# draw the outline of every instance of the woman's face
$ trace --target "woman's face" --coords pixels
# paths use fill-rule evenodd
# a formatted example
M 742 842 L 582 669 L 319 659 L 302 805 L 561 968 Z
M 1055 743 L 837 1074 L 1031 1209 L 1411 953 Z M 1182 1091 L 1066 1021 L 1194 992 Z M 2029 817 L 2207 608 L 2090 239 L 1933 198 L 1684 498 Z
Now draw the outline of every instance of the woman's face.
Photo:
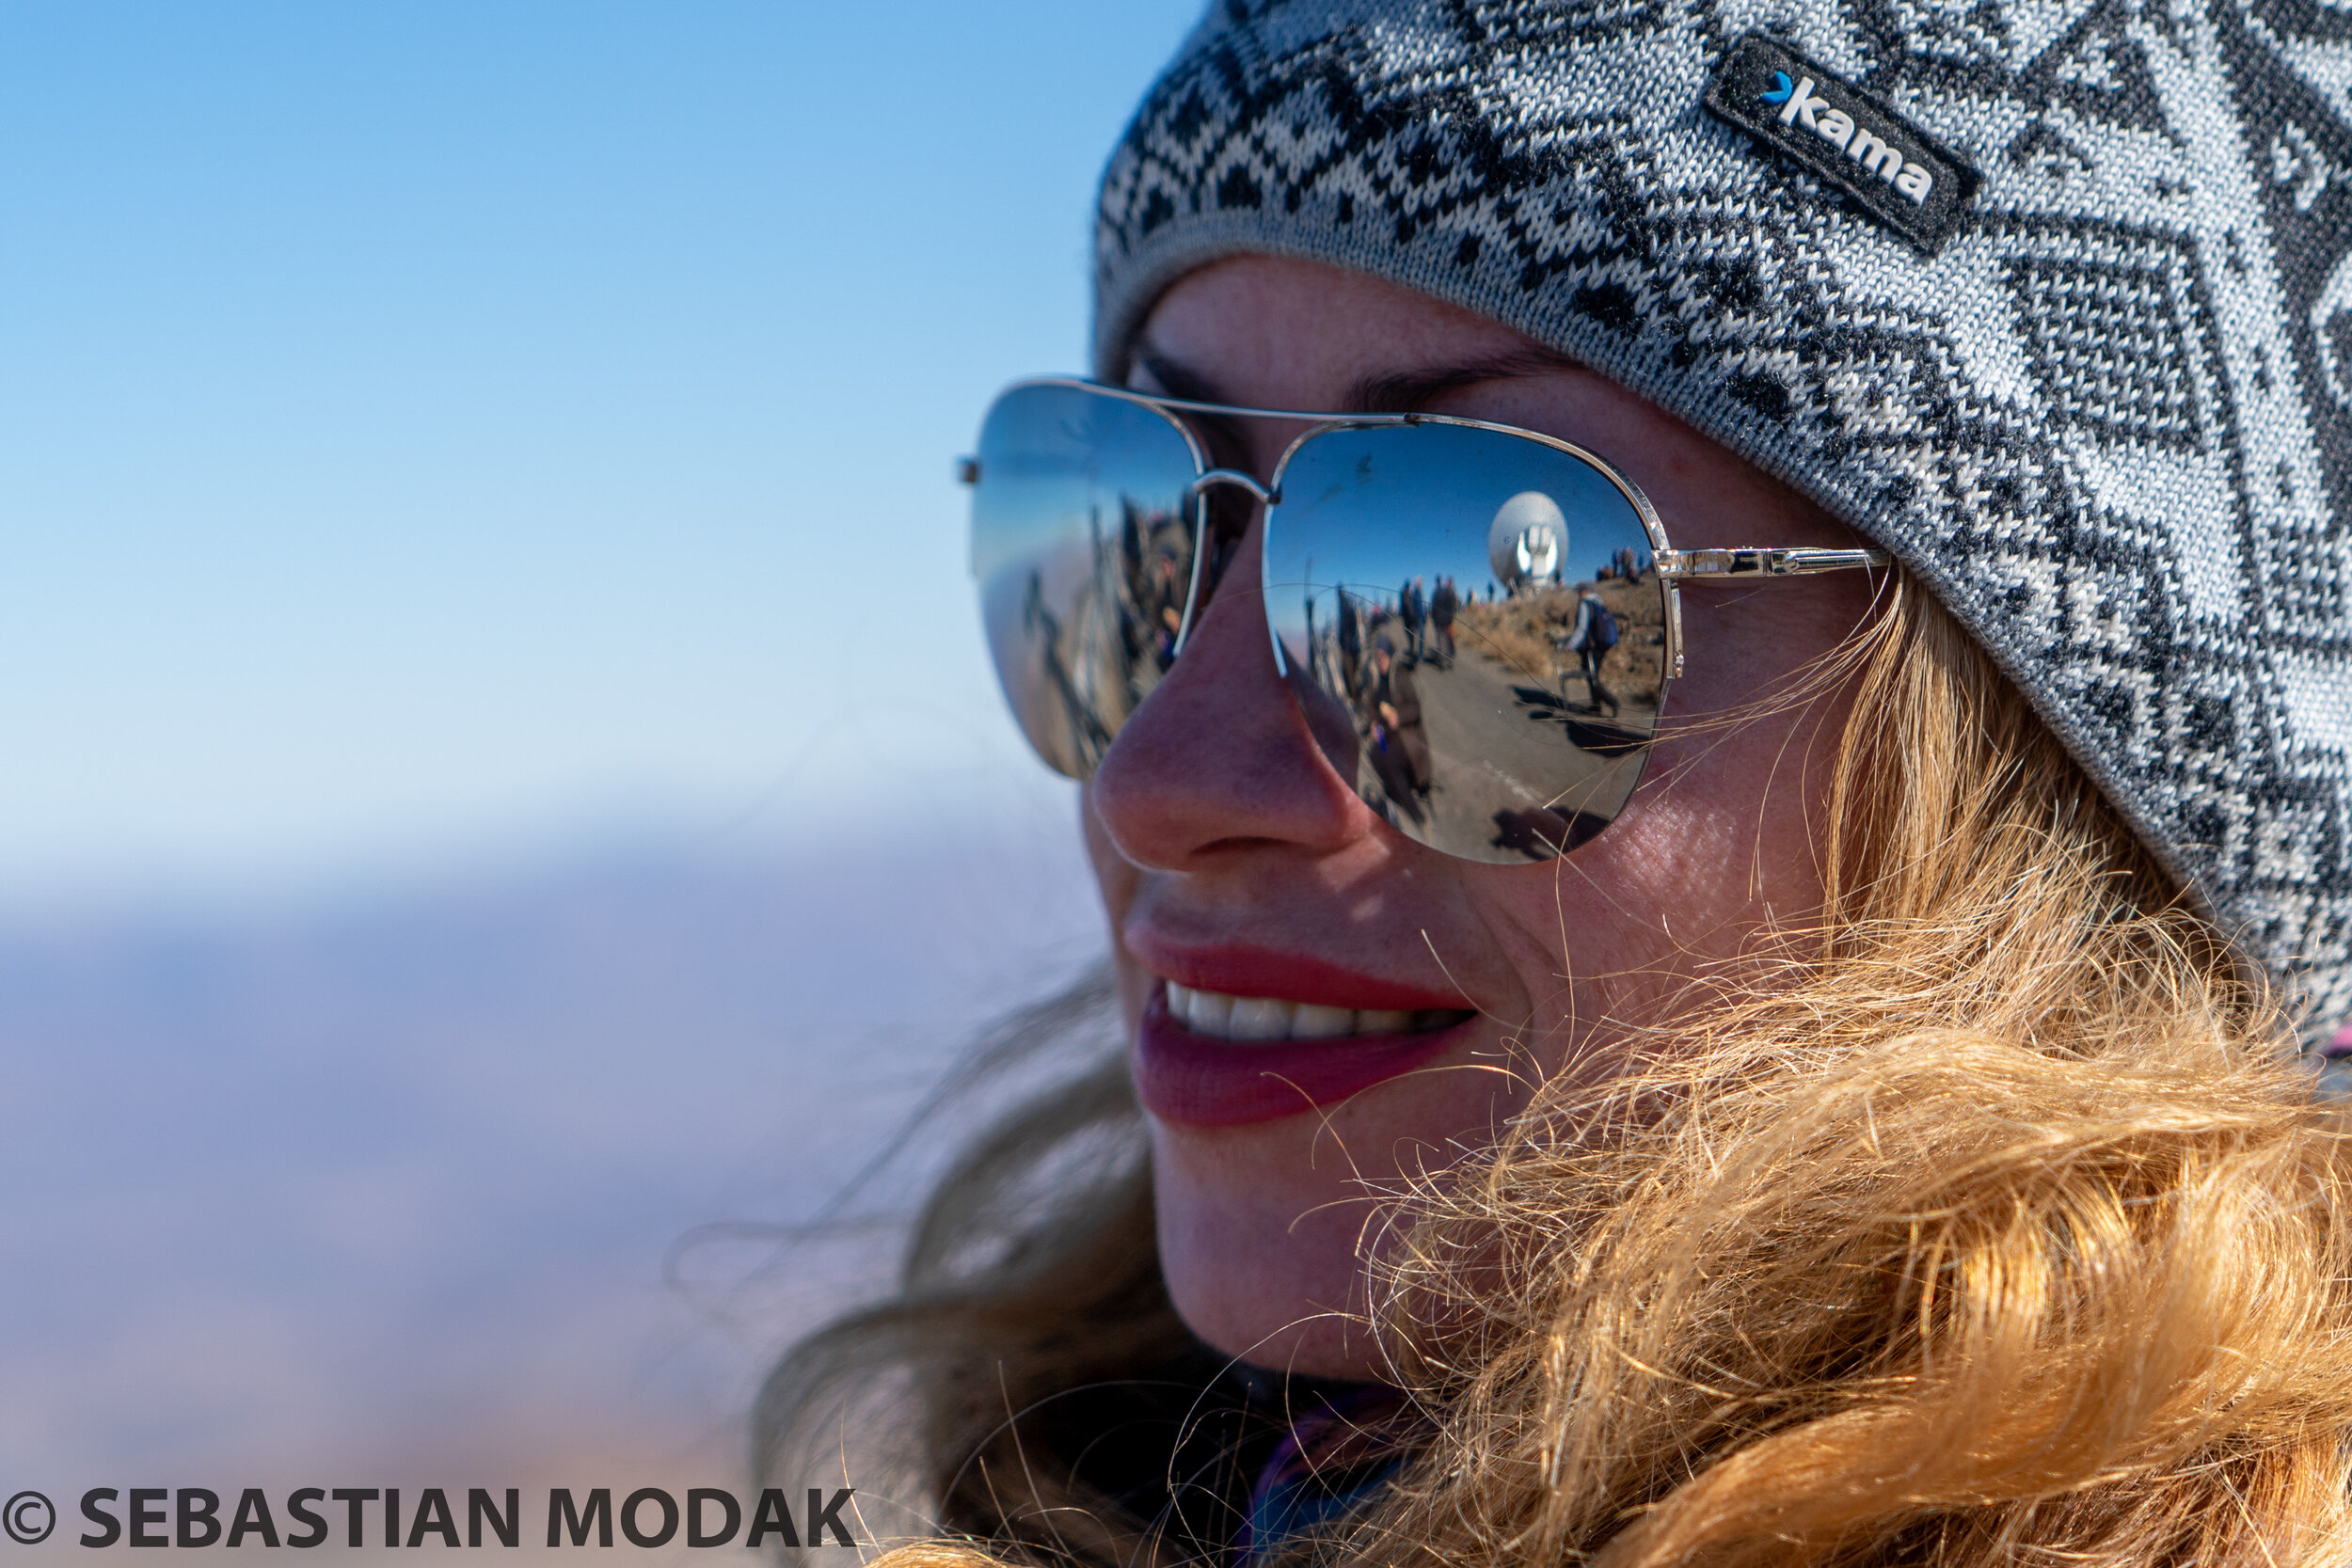
M 1868 611 L 1868 576 L 1851 572 L 1683 591 L 1686 668 L 1644 783 L 1612 827 L 1562 861 L 1500 865 L 1458 861 L 1403 838 L 1333 772 L 1271 660 L 1259 594 L 1256 521 L 1168 675 L 1122 730 L 1084 795 L 1085 832 L 1110 921 L 1139 1090 L 1151 1120 L 1161 1255 L 1177 1308 L 1211 1345 L 1259 1364 L 1327 1376 L 1369 1376 L 1373 1346 L 1345 1314 L 1363 1308 L 1369 1190 L 1482 1147 L 1548 1072 L 1604 1076 L 1625 1053 L 1623 1025 L 1706 966 L 1738 951 L 1764 922 L 1804 923 L 1822 899 L 1813 821 L 1844 709 L 1837 701 L 1693 734 L 1692 721 L 1754 702 L 1853 632 Z M 1315 263 L 1248 257 L 1193 273 L 1162 298 L 1138 341 L 1136 386 L 1238 405 L 1336 411 L 1417 408 L 1508 423 L 1564 437 L 1610 460 L 1651 499 L 1675 546 L 1853 546 L 1856 537 L 1817 509 L 1659 410 L 1502 326 L 1401 288 Z M 1457 1025 L 1421 1036 L 1252 1042 L 1206 1037 L 1167 1017 L 1168 982 L 1237 999 L 1365 1011 L 1475 1010 Z M 1246 420 L 1222 461 L 1266 478 L 1297 426 Z

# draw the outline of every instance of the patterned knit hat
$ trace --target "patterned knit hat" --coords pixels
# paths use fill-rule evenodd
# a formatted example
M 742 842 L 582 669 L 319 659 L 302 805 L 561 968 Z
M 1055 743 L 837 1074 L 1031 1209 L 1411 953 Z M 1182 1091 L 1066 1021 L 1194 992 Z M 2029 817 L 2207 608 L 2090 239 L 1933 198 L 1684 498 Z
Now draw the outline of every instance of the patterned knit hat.
M 2324 1042 L 2352 1009 L 2352 12 L 2320 0 L 1217 0 L 1147 99 L 1104 175 L 1098 234 L 1097 374 L 1118 376 L 1140 318 L 1182 273 L 1245 251 L 1312 258 L 1374 274 L 1484 314 L 1578 357 L 1788 483 L 1894 552 L 1975 631 L 2162 859 L 2307 1008 L 2308 1037 Z

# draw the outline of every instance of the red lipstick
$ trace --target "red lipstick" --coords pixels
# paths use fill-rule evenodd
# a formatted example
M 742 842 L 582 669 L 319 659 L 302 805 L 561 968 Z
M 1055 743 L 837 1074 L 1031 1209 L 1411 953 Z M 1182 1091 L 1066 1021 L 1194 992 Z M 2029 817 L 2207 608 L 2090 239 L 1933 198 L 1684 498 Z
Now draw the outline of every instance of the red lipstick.
M 1471 1005 L 1459 990 L 1434 990 L 1353 971 L 1321 958 L 1287 955 L 1253 947 L 1179 947 L 1152 941 L 1143 933 L 1130 933 L 1126 947 L 1142 965 L 1164 979 L 1193 988 L 1239 996 L 1276 997 L 1286 1001 L 1348 1008 L 1411 1011 L 1468 1008 Z
M 1341 1101 L 1433 1060 L 1453 1046 L 1476 1017 L 1459 1008 L 1459 997 L 1433 1001 L 1428 993 L 1399 986 L 1328 988 L 1316 991 L 1286 982 L 1279 986 L 1232 987 L 1238 992 L 1367 1010 L 1445 1010 L 1461 1016 L 1451 1025 L 1408 1032 L 1352 1035 L 1335 1038 L 1251 1041 L 1228 1039 L 1195 1033 L 1169 1012 L 1165 986 L 1155 990 L 1140 1019 L 1132 1066 L 1139 1099 L 1147 1111 L 1163 1122 L 1198 1127 L 1239 1126 L 1299 1115 Z

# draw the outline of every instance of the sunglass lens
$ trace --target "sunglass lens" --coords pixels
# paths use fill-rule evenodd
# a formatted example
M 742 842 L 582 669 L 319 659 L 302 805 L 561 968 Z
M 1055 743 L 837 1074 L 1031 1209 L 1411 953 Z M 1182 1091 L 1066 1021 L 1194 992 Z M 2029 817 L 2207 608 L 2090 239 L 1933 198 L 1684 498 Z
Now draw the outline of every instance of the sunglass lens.
M 1327 752 L 1365 800 L 1406 835 L 1454 856 L 1500 863 L 1549 859 L 1578 847 L 1615 817 L 1638 782 L 1655 732 L 1665 673 L 1664 592 L 1651 566 L 1652 542 L 1631 499 L 1594 465 L 1536 441 L 1463 425 L 1426 424 L 1330 431 L 1295 452 L 1266 530 L 1265 610 L 1294 689 Z
M 1193 582 L 1196 531 L 1188 491 L 1198 470 L 1191 447 L 1178 426 L 1152 407 L 1060 384 L 1014 388 L 991 407 L 981 433 L 972 514 L 972 558 L 992 658 L 1012 711 L 1029 741 L 1049 765 L 1073 778 L 1089 778 L 1123 721 L 1168 669 Z

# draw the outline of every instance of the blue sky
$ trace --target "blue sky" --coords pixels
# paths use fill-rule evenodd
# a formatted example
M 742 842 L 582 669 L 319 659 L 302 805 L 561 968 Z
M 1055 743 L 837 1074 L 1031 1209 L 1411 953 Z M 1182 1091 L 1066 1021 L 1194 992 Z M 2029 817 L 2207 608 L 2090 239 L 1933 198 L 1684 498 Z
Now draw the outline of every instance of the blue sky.
M 932 808 L 1039 798 L 982 664 L 949 466 L 999 382 L 1082 363 L 1090 182 L 1135 99 L 1198 12 L 1198 0 L 1047 0 L 707 3 L 92 4 L 0 6 L 0 900 L 127 882 L 301 879 L 648 824 L 691 834 L 793 837 Z
M 1081 363 L 1091 182 L 1121 123 L 1199 0 L 998 0 L 935 3 L 0 2 L 0 1109 L 11 1115 L 0 1305 L 0 1460 L 60 1497 L 143 1465 L 190 1484 L 246 1484 L 279 1462 L 351 1475 L 414 1460 L 526 1477 L 569 1454 L 599 1475 L 733 1477 L 750 1381 L 808 1302 L 745 1303 L 772 1239 L 686 1293 L 662 1282 L 669 1248 L 706 1222 L 804 1218 L 861 1162 L 978 1018 L 1052 986 L 1101 941 L 1061 785 L 1025 756 L 983 664 L 951 466 L 1002 381 Z

